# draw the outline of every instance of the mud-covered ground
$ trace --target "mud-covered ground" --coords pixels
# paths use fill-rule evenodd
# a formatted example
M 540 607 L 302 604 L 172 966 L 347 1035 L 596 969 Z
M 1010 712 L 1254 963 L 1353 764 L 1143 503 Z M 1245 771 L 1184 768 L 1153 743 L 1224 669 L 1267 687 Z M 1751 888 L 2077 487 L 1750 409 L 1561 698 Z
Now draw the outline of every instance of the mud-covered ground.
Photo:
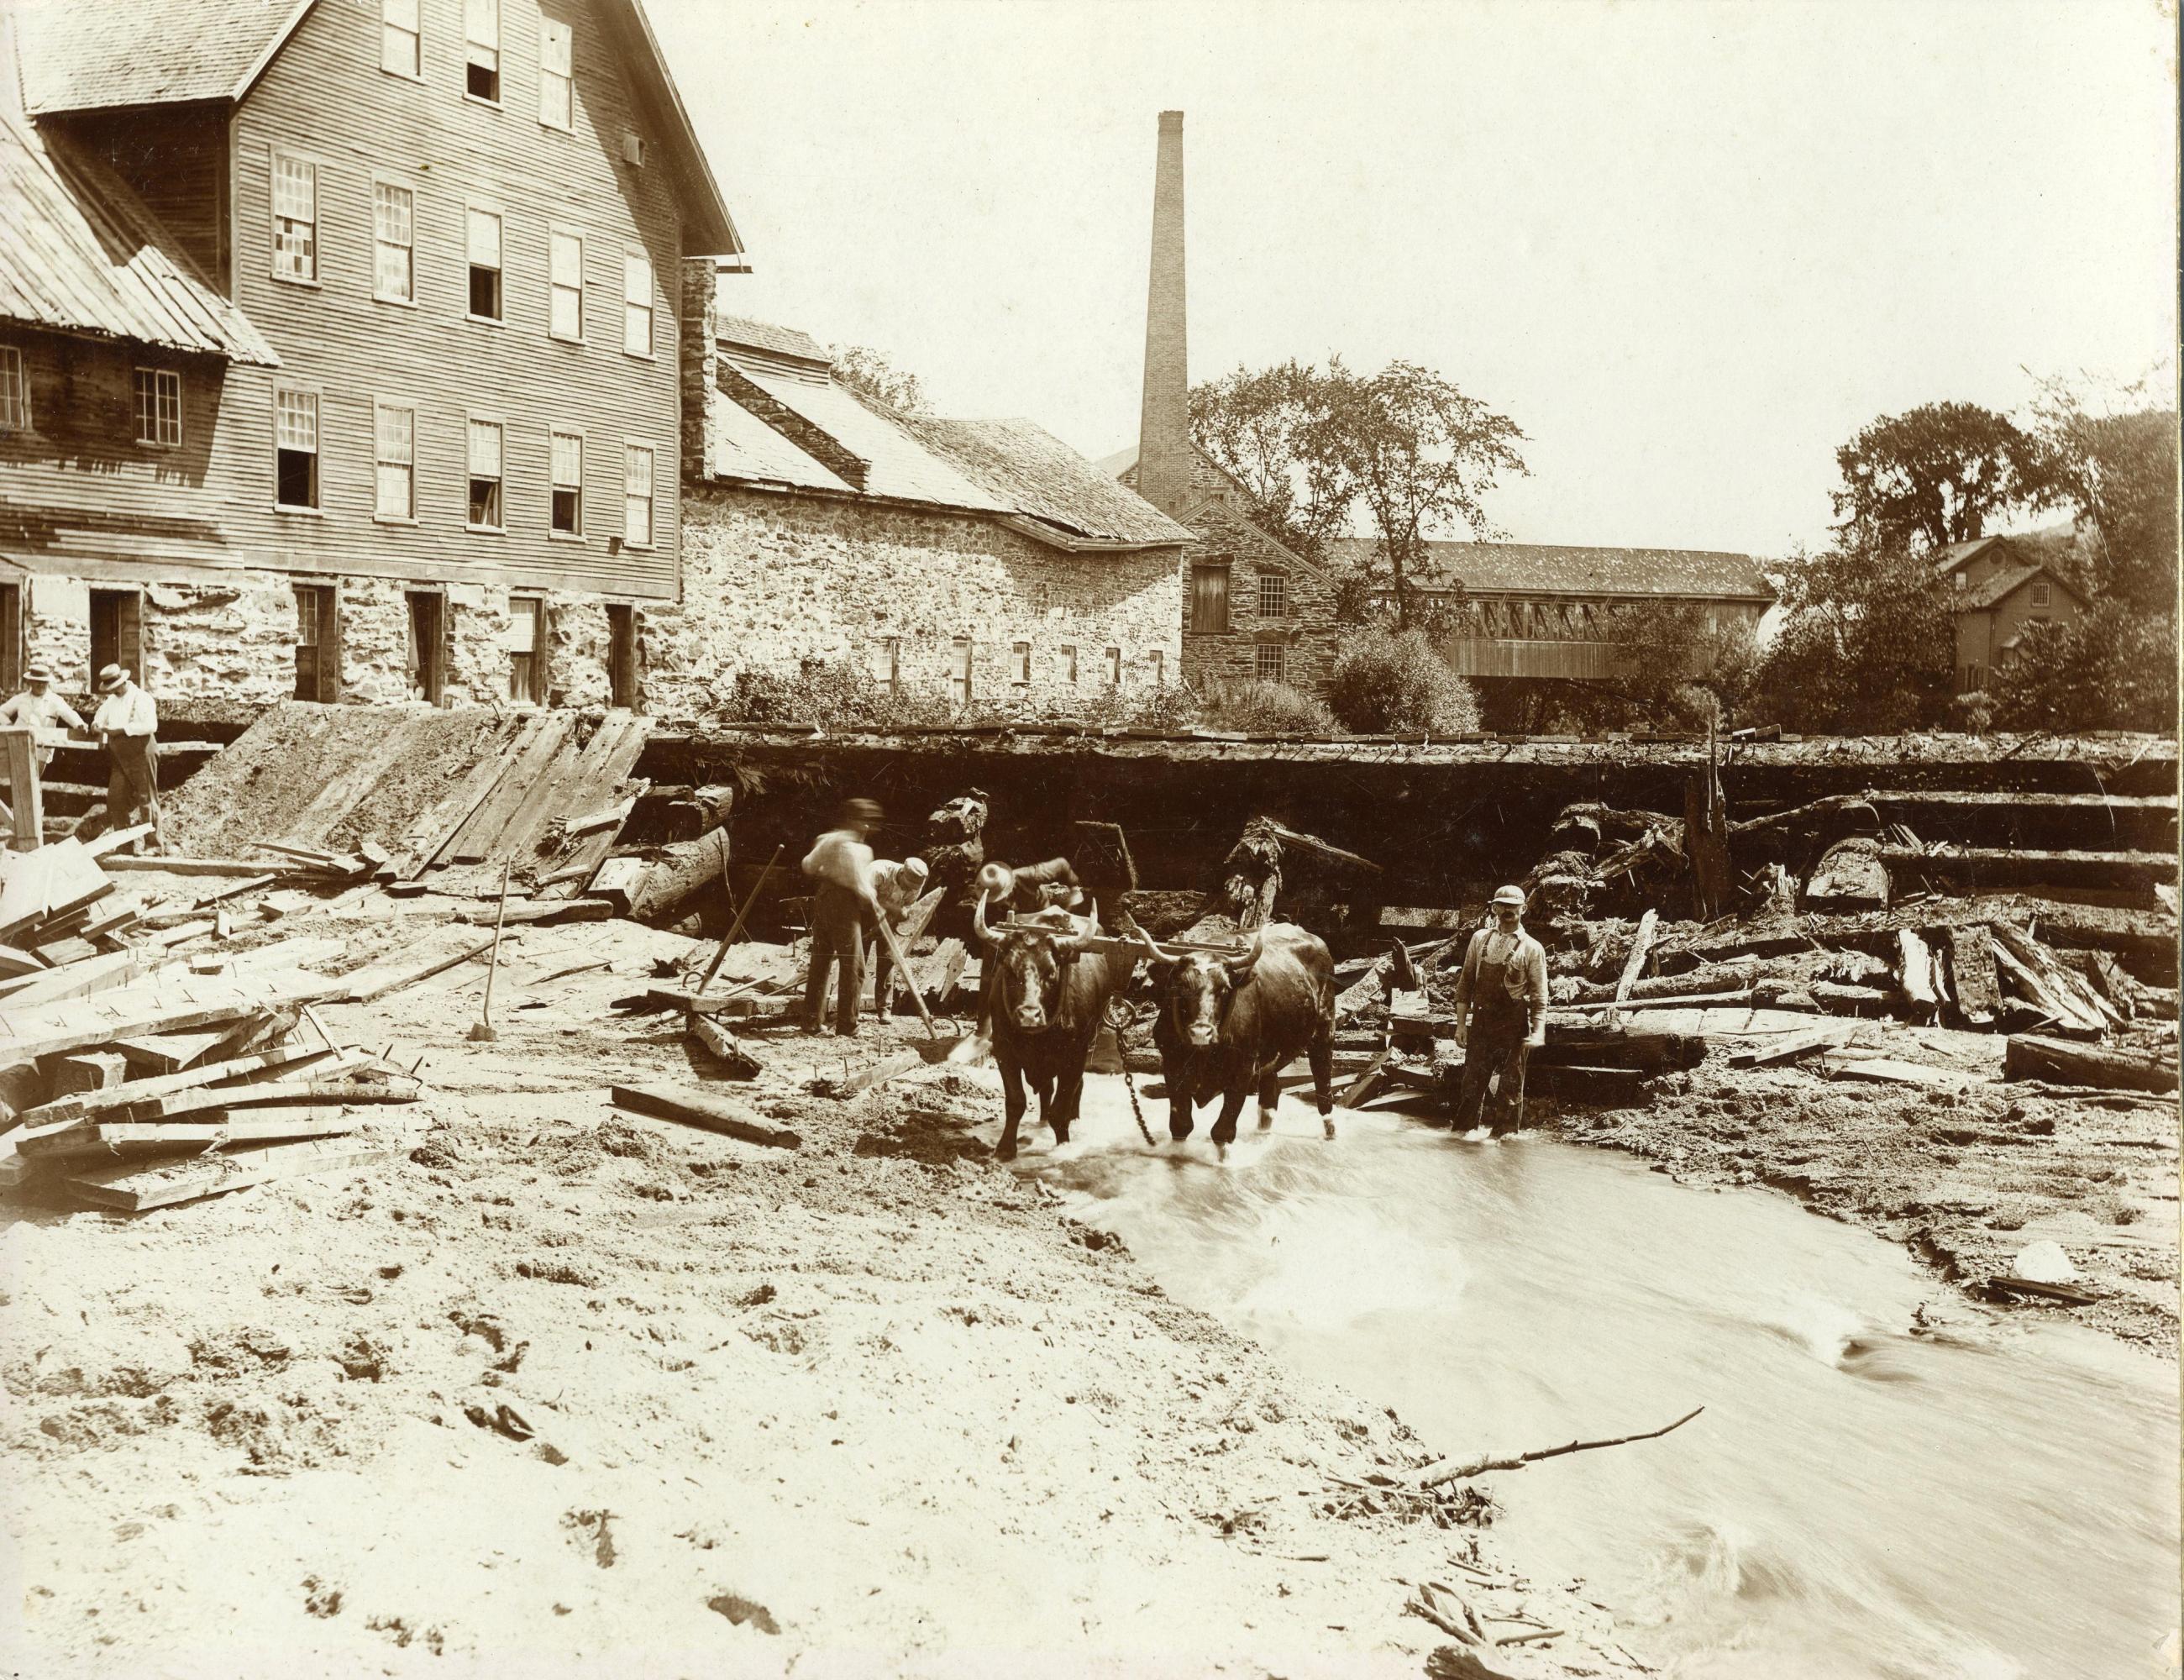
M 768 1073 L 753 1085 L 719 1083 L 667 1015 L 620 1016 L 609 1005 L 705 948 L 614 923 L 527 932 L 512 941 L 494 1001 L 499 1041 L 471 1044 L 478 966 L 323 1016 L 338 1037 L 424 1058 L 428 1100 L 400 1115 L 378 1163 L 133 1216 L 82 1210 L 52 1190 L 5 1204 L 4 1415 L 10 1667 L 25 1674 L 811 1674 L 1415 1675 L 1451 1637 L 1402 1609 L 1414 1583 L 1441 1582 L 1482 1630 L 1446 1674 L 1629 1675 L 1608 1613 L 1570 1581 L 1521 1579 L 1476 1529 L 1326 1512 L 1331 1476 L 1356 1483 L 1480 1443 L 1418 1440 L 1392 1415 L 1298 1372 L 1172 1300 L 1109 1238 L 1060 1219 L 1041 1187 L 991 1164 L 998 1106 L 986 1075 L 930 1067 L 848 1103 L 800 1088 L 879 1054 L 872 1042 L 757 1038 Z M 605 1088 L 628 1080 L 705 1083 L 804 1133 L 792 1154 L 615 1110 Z M 441 917 L 384 905 L 343 929 L 354 964 L 428 951 Z
M 2000 1082 L 1997 1039 L 1868 1022 L 1861 1054 L 1963 1067 L 1963 1089 L 1930 1089 L 1825 1076 L 1829 1063 L 1738 1070 L 1728 1065 L 1728 1043 L 1717 1043 L 1696 1070 L 1661 1080 L 1650 1105 L 1618 1110 L 1568 1109 L 1552 1123 L 1568 1139 L 1631 1150 L 1689 1182 L 1774 1186 L 1828 1215 L 1868 1227 L 1902 1243 L 1981 1299 L 2031 1312 L 2062 1314 L 2176 1358 L 2178 1332 L 2178 1113 L 2176 1099 L 2126 1093 L 2055 1095 L 2041 1085 Z M 2015 1256 L 2043 1239 L 2059 1243 L 2076 1269 L 2075 1285 L 2102 1298 L 2092 1305 L 2065 1306 L 1992 1288 L 1991 1279 L 2016 1273 Z

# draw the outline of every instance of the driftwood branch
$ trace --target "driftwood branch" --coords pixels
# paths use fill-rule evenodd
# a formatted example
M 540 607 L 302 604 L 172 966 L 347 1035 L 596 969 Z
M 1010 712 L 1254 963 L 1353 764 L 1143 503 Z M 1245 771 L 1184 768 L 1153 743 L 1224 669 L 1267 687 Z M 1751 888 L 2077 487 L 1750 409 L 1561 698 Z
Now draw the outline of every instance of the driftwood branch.
M 1657 1438 L 1678 1429 L 1703 1411 L 1702 1405 L 1669 1424 L 1654 1431 L 1591 1441 L 1574 1441 L 1564 1445 L 1501 1456 L 1489 1455 L 1474 1460 L 1454 1463 L 1446 1461 L 1429 1466 L 1418 1476 L 1407 1491 L 1422 1492 L 1446 1483 L 1492 1471 L 1519 1469 L 1529 1463 L 1580 1452 Z

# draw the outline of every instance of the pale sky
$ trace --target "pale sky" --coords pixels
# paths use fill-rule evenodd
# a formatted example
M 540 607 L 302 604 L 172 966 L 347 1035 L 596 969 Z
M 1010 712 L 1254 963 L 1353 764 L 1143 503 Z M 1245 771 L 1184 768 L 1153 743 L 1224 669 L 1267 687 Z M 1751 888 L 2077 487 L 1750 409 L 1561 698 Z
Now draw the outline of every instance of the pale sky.
M 1401 356 L 1433 367 L 1524 427 L 1531 477 L 1507 482 L 1489 511 L 1514 541 L 1727 548 L 1770 556 L 1825 536 L 1835 448 L 1876 415 L 1947 398 L 2014 410 L 2031 394 L 2027 371 L 2134 377 L 2175 352 L 2175 25 L 2149 0 L 1453 0 L 1319 4 L 1295 0 L 866 0 L 862 3 L 647 0 L 755 269 L 722 286 L 738 311 L 886 351 L 949 415 L 1028 415 L 1091 457 L 1136 441 L 1156 113 L 1184 110 L 1191 376 L 1336 352 L 1362 370 Z

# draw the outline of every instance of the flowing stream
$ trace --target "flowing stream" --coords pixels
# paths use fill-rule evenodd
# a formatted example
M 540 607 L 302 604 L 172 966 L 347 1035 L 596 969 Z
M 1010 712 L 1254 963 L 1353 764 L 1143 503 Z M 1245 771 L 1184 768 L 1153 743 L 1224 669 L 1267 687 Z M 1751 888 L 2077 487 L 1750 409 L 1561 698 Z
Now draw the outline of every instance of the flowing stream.
M 1633 1629 L 1633 1647 L 1678 1677 L 1886 1677 L 1890 1680 L 2174 1674 L 2179 1597 L 2176 1366 L 2067 1323 L 2000 1319 L 1965 1304 L 1891 1243 L 1763 1193 L 1683 1188 L 1624 1156 L 1530 1138 L 1474 1144 L 1397 1115 L 1342 1113 L 1331 1145 L 1306 1104 L 1286 1096 L 1273 1133 L 1244 1137 L 1220 1165 L 1205 1143 L 1143 1148 L 1117 1078 L 1092 1078 L 1075 1141 L 1022 1164 L 1069 1195 L 1074 1215 L 1120 1234 L 1174 1298 L 1207 1310 L 1292 1364 L 1395 1409 L 1440 1452 L 1525 1449 L 1658 1427 L 1703 1403 L 1705 1415 L 1664 1439 L 1564 1458 L 1490 1478 L 1507 1508 L 1494 1533 L 1540 1579 L 1578 1576 Z M 1945 1321 L 1938 1332 L 1912 1333 L 1921 1302 Z M 1150 1103 L 1146 1118 L 1161 1137 L 1166 1104 Z

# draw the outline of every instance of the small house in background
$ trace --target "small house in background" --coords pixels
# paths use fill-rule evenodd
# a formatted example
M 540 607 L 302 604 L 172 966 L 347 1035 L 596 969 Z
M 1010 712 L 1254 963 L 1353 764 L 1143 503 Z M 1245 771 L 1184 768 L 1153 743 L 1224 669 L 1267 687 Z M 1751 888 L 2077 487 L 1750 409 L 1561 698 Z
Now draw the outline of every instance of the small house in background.
M 746 670 L 794 674 L 810 663 L 850 662 L 881 688 L 1006 711 L 1064 713 L 1094 698 L 1143 693 L 1176 681 L 1179 661 L 1178 556 L 1192 535 L 1028 420 L 964 420 L 903 414 L 862 396 L 834 376 L 827 352 L 801 331 L 732 316 L 717 309 L 716 265 L 695 259 L 686 269 L 683 601 L 649 615 L 655 709 L 699 716 Z
M 2026 537 L 1993 536 L 1950 545 L 1936 561 L 1936 570 L 1951 591 L 1955 605 L 1957 688 L 1959 693 L 1980 692 L 2014 659 L 2028 626 L 2039 622 L 2070 626 L 2086 610 L 2086 598 L 2051 564 L 2058 547 L 2050 532 Z

